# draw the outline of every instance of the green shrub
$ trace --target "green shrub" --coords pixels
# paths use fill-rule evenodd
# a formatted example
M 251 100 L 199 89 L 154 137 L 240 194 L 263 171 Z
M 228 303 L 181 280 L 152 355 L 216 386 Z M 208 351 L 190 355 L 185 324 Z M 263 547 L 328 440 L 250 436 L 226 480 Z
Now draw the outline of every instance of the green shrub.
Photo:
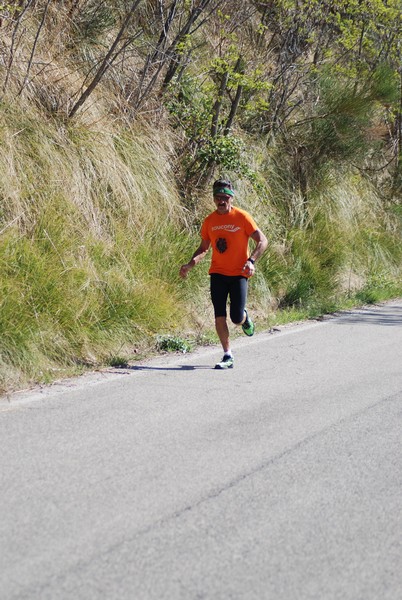
M 156 347 L 158 351 L 177 352 L 185 353 L 191 351 L 191 345 L 182 338 L 178 336 L 165 335 L 163 336 L 158 336 L 157 338 Z

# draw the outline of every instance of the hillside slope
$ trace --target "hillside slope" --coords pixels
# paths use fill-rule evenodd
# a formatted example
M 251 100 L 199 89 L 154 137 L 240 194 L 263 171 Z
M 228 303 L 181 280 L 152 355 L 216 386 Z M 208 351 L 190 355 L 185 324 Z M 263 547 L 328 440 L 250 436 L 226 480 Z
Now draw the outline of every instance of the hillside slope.
M 89 1 L 56 3 L 41 1 L 2 5 L 0 133 L 0 389 L 7 390 L 105 364 L 120 364 L 159 347 L 178 349 L 215 340 L 208 294 L 207 261 L 196 269 L 185 283 L 178 278 L 178 269 L 197 245 L 200 220 L 212 207 L 208 185 L 215 174 L 229 176 L 236 186 L 236 202 L 251 212 L 271 242 L 251 284 L 250 304 L 262 328 L 280 320 L 317 315 L 352 303 L 369 302 L 402 294 L 401 196 L 398 181 L 398 86 L 391 49 L 385 66 L 369 71 L 370 47 L 360 49 L 361 69 L 356 87 L 356 72 L 327 72 L 332 59 L 317 58 L 319 34 L 326 38 L 335 32 L 332 21 L 318 32 L 318 16 L 305 14 L 290 44 L 286 3 L 277 2 L 277 12 L 268 12 L 268 3 L 244 2 L 241 11 L 231 12 L 231 2 L 165 2 L 162 16 L 153 2 L 97 4 Z M 337 38 L 331 49 L 333 62 L 345 41 Z M 380 43 L 373 24 L 369 39 Z M 339 17 L 356 25 L 357 15 Z M 301 39 L 309 26 L 310 41 Z

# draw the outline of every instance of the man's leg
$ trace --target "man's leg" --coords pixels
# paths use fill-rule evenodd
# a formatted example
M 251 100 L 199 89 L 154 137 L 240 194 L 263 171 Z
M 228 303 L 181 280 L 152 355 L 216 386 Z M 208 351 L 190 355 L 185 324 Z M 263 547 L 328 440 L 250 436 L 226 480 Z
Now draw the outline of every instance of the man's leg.
M 215 315 L 215 327 L 223 349 L 224 355 L 221 361 L 215 365 L 215 369 L 222 369 L 233 368 L 234 360 L 230 348 L 229 328 L 227 322 L 226 305 L 229 291 L 228 282 L 229 278 L 225 276 L 217 274 L 211 274 L 211 298 L 213 303 Z
M 233 277 L 230 288 L 230 313 L 231 321 L 236 325 L 242 325 L 245 321 L 247 317 L 245 307 L 247 298 L 248 282 L 246 277 L 238 276 L 240 277 Z
M 222 345 L 224 352 L 229 352 L 230 348 L 230 344 L 229 331 L 226 317 L 215 317 L 215 323 L 216 331 Z
M 217 274 L 211 274 L 210 281 L 211 298 L 214 308 L 216 331 L 222 345 L 224 352 L 228 352 L 230 348 L 229 331 L 227 323 L 227 314 L 226 310 L 227 300 L 229 292 L 229 288 L 228 284 L 229 278 L 223 275 Z
M 254 333 L 254 324 L 249 316 L 245 307 L 247 299 L 248 285 L 248 280 L 244 277 L 234 277 L 230 290 L 230 301 L 231 305 L 230 310 L 230 314 L 232 322 L 237 325 L 241 325 L 244 333 L 248 336 L 252 336 Z
M 230 348 L 229 331 L 226 317 L 220 316 L 214 318 L 215 320 L 216 330 L 223 348 L 224 354 L 222 360 L 215 365 L 215 369 L 229 369 L 233 368 L 234 364 L 234 359 Z

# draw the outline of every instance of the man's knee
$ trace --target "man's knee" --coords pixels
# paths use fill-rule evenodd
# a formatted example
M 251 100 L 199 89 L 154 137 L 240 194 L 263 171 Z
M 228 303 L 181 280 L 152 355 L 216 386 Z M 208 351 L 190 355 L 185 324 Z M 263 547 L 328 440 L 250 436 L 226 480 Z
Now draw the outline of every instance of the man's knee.
M 215 322 L 218 323 L 225 321 L 225 323 L 227 319 L 227 315 L 215 315 Z
M 225 316 L 223 315 L 218 315 L 220 316 L 215 316 L 215 321 L 219 323 L 220 322 L 226 321 L 227 319 L 226 314 Z
M 245 316 L 244 310 L 242 311 L 231 312 L 230 316 L 231 320 L 234 325 L 240 325 L 243 323 Z

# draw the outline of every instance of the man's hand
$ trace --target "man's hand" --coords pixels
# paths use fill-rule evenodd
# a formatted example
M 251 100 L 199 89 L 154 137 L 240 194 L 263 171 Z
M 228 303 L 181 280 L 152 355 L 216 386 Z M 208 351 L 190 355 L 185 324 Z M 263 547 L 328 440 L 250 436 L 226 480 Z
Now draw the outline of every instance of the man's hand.
M 192 265 L 188 263 L 183 265 L 182 265 L 179 272 L 180 277 L 183 278 L 183 279 L 187 277 L 189 271 L 191 270 L 192 266 Z
M 246 276 L 253 276 L 255 273 L 255 267 L 253 263 L 247 260 L 242 269 Z
M 180 277 L 184 279 L 187 277 L 189 271 L 204 257 L 208 250 L 210 246 L 209 240 L 202 240 L 199 246 L 193 255 L 189 262 L 181 266 L 179 273 Z

